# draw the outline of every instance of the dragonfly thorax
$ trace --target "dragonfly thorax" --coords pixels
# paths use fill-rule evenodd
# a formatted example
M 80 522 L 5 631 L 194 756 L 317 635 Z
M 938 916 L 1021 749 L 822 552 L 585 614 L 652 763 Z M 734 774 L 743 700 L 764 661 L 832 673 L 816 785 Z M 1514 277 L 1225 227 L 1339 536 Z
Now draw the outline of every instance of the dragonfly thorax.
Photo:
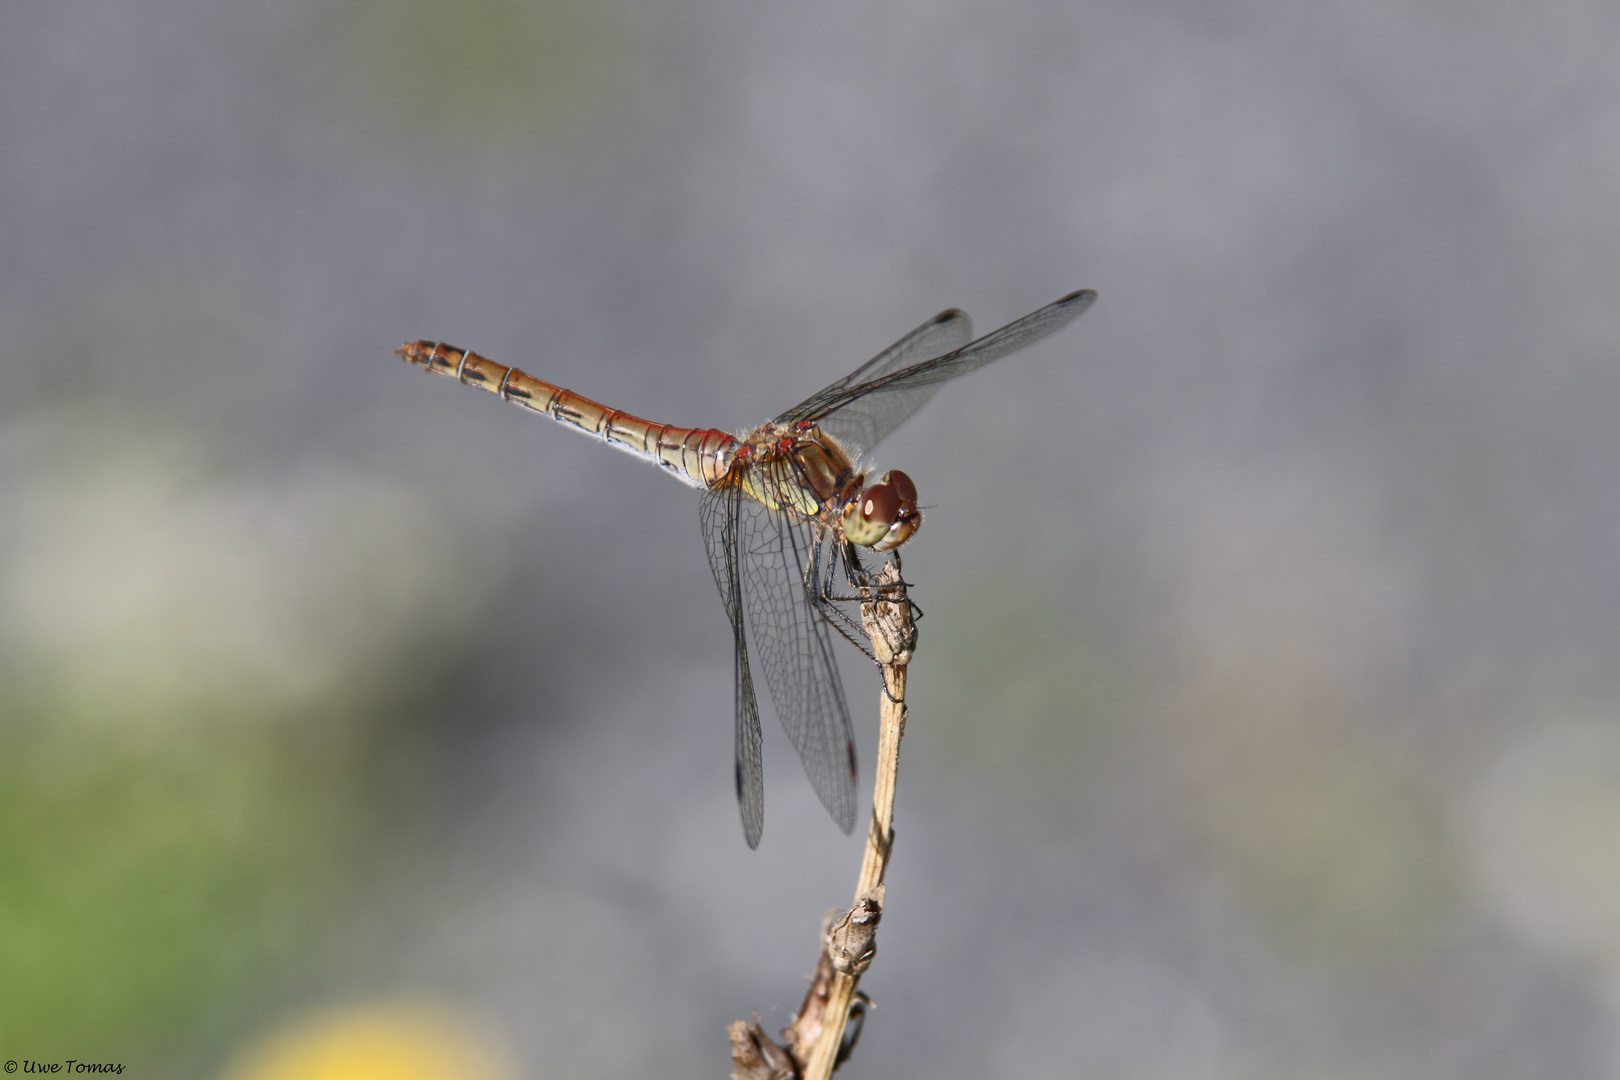
M 747 495 L 770 508 L 805 518 L 823 517 L 825 512 L 859 488 L 859 480 L 849 456 L 837 442 L 811 426 L 783 428 L 771 423 L 748 434 L 739 446 L 732 473 L 741 482 Z
M 857 472 L 849 453 L 833 438 L 809 423 L 800 422 L 790 427 L 768 424 L 747 435 L 737 447 L 731 474 L 749 497 L 774 510 L 805 518 L 816 518 L 852 543 L 881 552 L 898 547 L 915 533 L 921 522 L 915 486 L 907 474 L 896 470 L 883 474 L 876 483 L 867 486 L 865 474 Z

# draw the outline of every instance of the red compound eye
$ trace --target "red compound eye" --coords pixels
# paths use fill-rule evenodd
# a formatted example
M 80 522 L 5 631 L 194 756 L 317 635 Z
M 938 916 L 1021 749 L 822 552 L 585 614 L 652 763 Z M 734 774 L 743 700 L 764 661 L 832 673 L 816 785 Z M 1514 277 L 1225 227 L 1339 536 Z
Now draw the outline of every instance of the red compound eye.
M 895 521 L 900 509 L 901 501 L 893 486 L 885 483 L 869 487 L 861 496 L 861 516 L 864 521 L 889 525 Z
M 896 492 L 902 505 L 909 506 L 915 504 L 918 496 L 914 483 L 907 474 L 899 470 L 891 470 L 886 478 Z

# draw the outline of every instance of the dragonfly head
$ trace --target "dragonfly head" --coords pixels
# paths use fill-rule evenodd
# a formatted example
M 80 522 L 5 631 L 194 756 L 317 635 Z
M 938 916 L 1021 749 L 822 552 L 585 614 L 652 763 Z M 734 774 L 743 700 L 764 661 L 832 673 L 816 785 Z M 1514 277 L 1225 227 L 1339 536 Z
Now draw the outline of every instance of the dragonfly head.
M 880 552 L 891 550 L 901 545 L 915 533 L 921 524 L 921 513 L 917 506 L 917 491 L 910 477 L 899 469 L 883 474 L 878 482 L 862 489 L 856 498 L 847 503 L 843 512 L 843 529 L 845 537 L 854 543 Z

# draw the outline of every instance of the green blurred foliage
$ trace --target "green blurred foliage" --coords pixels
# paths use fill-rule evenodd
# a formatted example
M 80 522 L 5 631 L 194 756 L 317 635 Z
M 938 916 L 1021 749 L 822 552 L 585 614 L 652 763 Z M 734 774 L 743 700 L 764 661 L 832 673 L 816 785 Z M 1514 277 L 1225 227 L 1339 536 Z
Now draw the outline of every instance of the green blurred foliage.
M 39 1054 L 126 1048 L 132 1038 L 188 1025 L 209 1011 L 210 998 L 265 963 L 284 963 L 341 853 L 352 847 L 358 825 L 354 763 L 275 739 L 245 739 L 224 747 L 211 738 L 171 753 L 109 746 L 82 733 L 52 732 L 48 715 L 22 725 L 14 712 L 5 718 L 6 748 L 0 767 L 0 905 L 0 969 L 0 1037 Z
M 150 291 L 87 316 L 41 350 L 54 361 L 20 382 L 0 430 L 0 539 L 8 556 L 0 566 L 0 1041 L 33 1058 L 153 1052 L 225 1035 L 258 992 L 321 967 L 320 939 L 341 917 L 348 890 L 409 828 L 399 798 L 425 799 L 425 712 L 463 657 L 466 624 L 489 594 L 490 577 L 436 563 L 436 550 L 478 551 L 458 537 L 456 517 L 386 475 L 327 460 L 243 472 L 255 432 L 242 418 L 267 403 L 251 352 L 225 329 L 232 321 L 203 297 Z
M 351 885 L 380 863 L 412 815 L 397 813 L 400 798 L 426 798 L 424 731 L 405 699 L 431 700 L 438 665 L 419 666 L 386 689 L 366 678 L 330 689 L 316 702 L 283 702 L 250 687 L 192 716 L 142 718 L 123 711 L 111 727 L 85 715 L 70 686 L 56 699 L 36 686 L 26 702 L 13 699 L 0 708 L 0 960 L 0 1038 L 37 1056 L 122 1050 L 177 1038 L 188 1041 L 236 1018 L 230 1012 L 286 974 L 307 976 L 320 968 L 320 937 L 341 913 Z
M 438 153 L 475 163 L 520 160 L 537 155 L 567 158 L 603 145 L 644 115 L 652 103 L 657 61 L 650 10 L 621 0 L 319 0 L 311 11 L 310 79 L 333 115 L 346 118 L 362 133 L 401 150 Z

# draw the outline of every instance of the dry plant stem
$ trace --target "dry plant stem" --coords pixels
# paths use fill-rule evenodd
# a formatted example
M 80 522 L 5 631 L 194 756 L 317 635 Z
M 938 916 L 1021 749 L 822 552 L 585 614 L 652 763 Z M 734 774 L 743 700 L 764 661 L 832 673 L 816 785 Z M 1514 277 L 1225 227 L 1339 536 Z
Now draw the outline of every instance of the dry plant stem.
M 851 1012 L 858 1001 L 864 1013 L 865 996 L 858 992 L 858 981 L 873 959 L 875 930 L 881 918 L 885 890 L 883 882 L 893 842 L 892 826 L 898 754 L 906 719 L 905 697 L 907 668 L 916 640 L 913 613 L 896 564 L 886 564 L 872 585 L 863 590 L 862 622 L 884 677 L 884 692 L 880 707 L 880 739 L 874 791 L 874 806 L 854 905 L 847 911 L 830 911 L 822 928 L 822 948 L 815 974 L 797 1015 L 782 1032 L 783 1044 L 777 1045 L 763 1031 L 756 1016 L 751 1022 L 736 1021 L 729 1026 L 734 1080 L 826 1080 L 837 1066 Z
M 736 1021 L 729 1026 L 728 1031 L 732 1050 L 733 1080 L 795 1080 L 799 1075 L 797 1067 L 788 1050 L 776 1044 L 764 1033 L 756 1014 L 750 1022 Z
M 881 703 L 879 748 L 875 779 L 873 812 L 860 874 L 855 891 L 855 906 L 874 899 L 880 911 L 883 897 L 883 883 L 893 843 L 893 816 L 899 749 L 906 721 L 905 699 L 907 668 L 916 638 L 908 602 L 903 599 L 899 603 L 879 602 L 863 605 L 862 618 L 881 668 L 885 685 Z M 802 1073 L 804 1080 L 827 1080 L 832 1074 L 864 964 L 849 973 L 833 972 L 828 990 L 821 1031 Z M 899 573 L 891 563 L 879 578 L 879 587 L 898 585 Z

